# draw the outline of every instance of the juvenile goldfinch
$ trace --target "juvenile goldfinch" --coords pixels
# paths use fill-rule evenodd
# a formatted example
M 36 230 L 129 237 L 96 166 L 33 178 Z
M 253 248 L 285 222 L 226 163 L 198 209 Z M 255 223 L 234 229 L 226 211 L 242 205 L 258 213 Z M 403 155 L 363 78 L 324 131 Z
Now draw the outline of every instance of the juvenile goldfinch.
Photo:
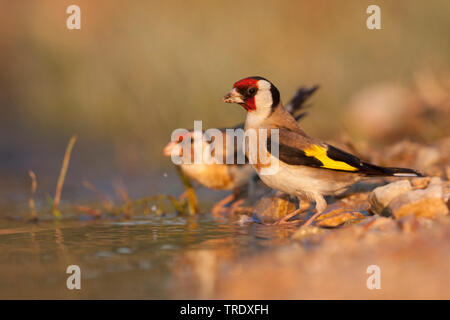
M 256 174 L 252 166 L 248 164 L 225 164 L 224 160 L 222 164 L 216 163 L 202 163 L 181 164 L 180 168 L 185 175 L 199 184 L 208 188 L 218 190 L 231 190 L 234 192 L 220 201 L 212 208 L 212 214 L 217 215 L 224 210 L 225 206 L 236 199 L 236 198 Z M 286 110 L 298 120 L 307 114 L 303 112 L 304 102 L 317 90 L 318 86 L 313 86 L 309 87 L 300 87 L 292 99 L 286 106 Z M 192 155 L 194 151 L 194 133 L 191 131 L 179 137 L 178 141 L 173 141 L 167 144 L 163 150 L 163 156 L 170 156 L 174 153 L 182 157 L 183 149 L 180 144 L 187 139 L 190 139 L 191 151 Z M 231 152 L 236 159 L 243 151 L 237 148 L 238 143 L 234 143 L 232 150 L 228 150 L 226 144 L 226 129 L 220 129 L 223 135 L 224 147 L 223 154 L 225 159 Z M 201 137 L 203 150 L 210 148 L 210 142 Z M 243 123 L 233 128 L 244 128 Z
M 316 211 L 304 225 L 308 225 L 327 208 L 327 204 L 323 195 L 335 195 L 343 193 L 354 183 L 364 178 L 375 176 L 415 177 L 422 175 L 411 169 L 403 168 L 383 167 L 364 162 L 355 156 L 318 140 L 310 137 L 302 130 L 297 122 L 283 107 L 278 89 L 269 81 L 261 77 L 249 77 L 238 81 L 233 85 L 233 89 L 223 97 L 223 102 L 239 104 L 247 110 L 245 125 L 245 132 L 253 128 L 259 138 L 260 129 L 266 129 L 267 135 L 266 141 L 261 142 L 258 148 L 262 148 L 263 154 L 267 154 L 270 160 L 278 169 L 272 174 L 260 174 L 263 168 L 260 159 L 249 154 L 249 143 L 245 144 L 245 153 L 261 179 L 265 184 L 272 188 L 308 201 L 316 201 Z M 278 158 L 270 152 L 273 145 L 270 137 L 272 129 L 278 129 L 278 143 L 274 145 L 278 150 Z M 284 223 L 299 213 L 301 209 L 297 209 L 282 219 L 277 223 Z

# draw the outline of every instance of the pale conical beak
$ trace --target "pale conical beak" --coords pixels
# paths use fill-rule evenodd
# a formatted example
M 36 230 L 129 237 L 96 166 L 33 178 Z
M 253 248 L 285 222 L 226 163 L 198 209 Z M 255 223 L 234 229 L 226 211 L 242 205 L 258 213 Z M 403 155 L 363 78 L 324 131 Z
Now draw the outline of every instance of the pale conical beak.
M 241 94 L 234 88 L 232 90 L 225 95 L 222 99 L 223 102 L 228 103 L 235 103 L 239 104 L 244 103 L 244 101 Z
M 176 142 L 169 142 L 164 148 L 162 154 L 165 156 L 170 157 L 172 154 L 173 153 L 180 155 L 181 151 L 180 151 L 181 149 L 178 143 Z

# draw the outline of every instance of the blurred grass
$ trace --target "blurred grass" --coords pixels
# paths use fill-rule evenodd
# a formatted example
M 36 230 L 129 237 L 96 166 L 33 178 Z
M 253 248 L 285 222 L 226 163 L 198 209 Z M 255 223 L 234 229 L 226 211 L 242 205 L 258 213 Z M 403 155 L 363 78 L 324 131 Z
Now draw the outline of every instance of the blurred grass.
M 82 31 L 67 30 L 65 8 L 74 1 L 46 1 L 2 1 L 0 5 L 0 106 L 1 110 L 0 125 L 5 128 L 27 128 L 36 136 L 66 139 L 73 132 L 80 132 L 80 144 L 111 145 L 116 149 L 115 161 L 120 163 L 143 157 L 147 163 L 170 163 L 160 155 L 161 148 L 169 139 L 172 129 L 192 126 L 194 120 L 203 120 L 205 127 L 231 126 L 243 120 L 245 112 L 237 106 L 224 105 L 220 99 L 236 80 L 249 75 L 261 75 L 273 81 L 279 87 L 285 102 L 301 84 L 321 84 L 321 89 L 314 101 L 314 107 L 303 125 L 309 134 L 327 138 L 337 133 L 350 98 L 356 91 L 379 81 L 406 82 L 420 68 L 449 69 L 450 43 L 450 3 L 446 1 L 375 1 L 381 8 L 383 30 L 371 31 L 365 27 L 367 6 L 374 1 L 238 1 L 214 2 L 201 0 L 160 2 L 77 1 L 82 13 Z M 13 144 L 16 136 L 10 135 L 7 142 Z

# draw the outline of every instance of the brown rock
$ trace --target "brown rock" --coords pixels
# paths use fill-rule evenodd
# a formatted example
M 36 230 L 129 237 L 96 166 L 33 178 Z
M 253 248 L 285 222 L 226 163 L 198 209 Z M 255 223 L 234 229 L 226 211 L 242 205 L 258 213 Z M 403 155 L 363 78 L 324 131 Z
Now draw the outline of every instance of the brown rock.
M 280 196 L 275 196 L 265 197 L 261 199 L 256 203 L 254 207 L 254 211 L 259 219 L 264 222 L 272 222 L 282 218 L 283 217 L 296 209 L 296 205 L 294 201 L 287 195 Z
M 429 177 L 418 177 L 420 178 L 415 178 L 411 180 L 411 184 L 414 189 L 425 189 L 428 185 L 430 182 L 431 178 Z
M 412 190 L 411 183 L 407 180 L 400 180 L 384 186 L 379 187 L 373 190 L 371 194 L 369 195 L 370 211 L 377 214 L 384 216 L 390 216 L 391 214 L 387 209 L 390 202 L 395 198 L 411 190 Z
M 365 231 L 392 231 L 397 229 L 397 225 L 394 219 L 386 217 L 375 215 L 358 224 L 358 226 L 364 228 Z
M 431 182 L 429 187 L 423 190 L 420 189 L 407 192 L 395 198 L 390 202 L 388 207 L 396 219 L 410 215 L 414 215 L 418 217 L 435 218 L 435 217 L 448 214 L 449 210 L 443 199 L 443 189 L 441 184 Z
M 359 212 L 345 212 L 341 209 L 337 209 L 330 212 L 323 214 L 316 219 L 316 225 L 322 227 L 336 227 L 341 225 L 348 221 L 364 219 L 364 215 Z
M 433 145 L 432 146 L 416 143 L 406 140 L 405 140 L 395 144 L 384 152 L 382 159 L 384 160 L 382 164 L 389 166 L 397 166 L 413 168 L 428 176 L 442 176 L 446 173 L 443 172 L 443 165 L 448 157 L 445 150 L 445 147 L 449 148 L 444 142 L 439 145 Z M 443 147 L 439 146 L 442 144 Z
M 443 184 L 443 199 L 446 204 L 447 202 L 447 205 L 450 209 L 450 182 L 447 182 Z

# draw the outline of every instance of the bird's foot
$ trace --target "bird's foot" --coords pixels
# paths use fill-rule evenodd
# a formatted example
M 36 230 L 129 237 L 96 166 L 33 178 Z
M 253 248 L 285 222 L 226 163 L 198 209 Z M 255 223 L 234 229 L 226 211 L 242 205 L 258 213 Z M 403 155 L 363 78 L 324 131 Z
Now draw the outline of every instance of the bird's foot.
M 307 226 L 311 225 L 314 220 L 322 214 L 322 212 L 317 212 L 313 214 L 302 226 Z
M 216 217 L 221 217 L 228 212 L 229 212 L 230 209 L 226 207 L 227 205 L 235 199 L 235 195 L 231 194 L 221 200 L 217 203 L 215 204 L 211 210 L 211 214 Z
M 323 197 L 322 195 L 317 195 L 315 196 L 316 208 L 316 212 L 301 226 L 307 226 L 311 225 L 313 221 L 323 213 L 327 207 L 327 203 Z
M 283 225 L 299 223 L 301 221 L 299 220 L 298 220 L 288 221 L 295 216 L 305 211 L 305 209 L 304 208 L 300 208 L 298 209 L 297 209 L 280 219 L 274 223 L 272 224 L 275 225 Z
M 236 201 L 231 205 L 229 212 L 230 210 L 230 214 L 236 214 L 247 213 L 251 213 L 253 212 L 252 208 L 243 206 L 241 205 L 244 203 L 245 199 L 241 199 Z

